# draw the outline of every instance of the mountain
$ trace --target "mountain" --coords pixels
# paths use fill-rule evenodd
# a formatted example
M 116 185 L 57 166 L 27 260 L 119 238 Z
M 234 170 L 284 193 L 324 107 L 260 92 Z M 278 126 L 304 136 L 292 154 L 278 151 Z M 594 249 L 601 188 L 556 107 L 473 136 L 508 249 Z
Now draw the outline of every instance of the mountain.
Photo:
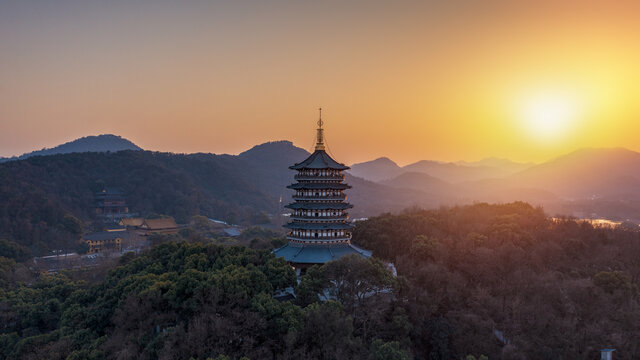
M 502 169 L 506 172 L 515 173 L 526 169 L 531 167 L 535 165 L 534 163 L 521 163 L 512 161 L 508 159 L 494 157 L 490 157 L 477 161 L 470 162 L 466 161 L 459 161 L 455 162 L 456 165 L 469 166 L 473 166 L 490 167 Z
M 534 165 L 514 162 L 506 159 L 493 158 L 489 158 L 474 162 L 444 162 L 429 160 L 424 160 L 401 167 L 388 158 L 384 157 L 374 160 L 361 163 L 353 164 L 349 172 L 354 175 L 370 181 L 381 182 L 395 178 L 400 175 L 407 172 L 427 174 L 431 176 L 442 180 L 449 183 L 458 183 L 504 177 L 526 169 Z
M 115 152 L 125 150 L 143 150 L 131 141 L 119 136 L 107 134 L 83 137 L 49 149 L 44 149 L 24 154 L 20 156 L 8 158 L 0 158 L 0 162 L 15 160 L 20 160 L 35 156 L 42 156 L 71 153 L 94 152 Z
M 455 191 L 456 187 L 453 185 L 437 178 L 424 173 L 416 172 L 405 172 L 395 177 L 381 182 L 379 183 L 396 188 L 401 188 L 425 191 L 425 192 L 441 194 L 447 194 L 448 192 Z
M 376 182 L 393 178 L 403 172 L 403 169 L 387 157 L 382 157 L 374 160 L 362 163 L 353 164 L 348 172 L 353 175 L 367 180 Z
M 626 199 L 631 198 L 640 199 L 640 153 L 621 148 L 609 148 L 607 149 L 582 149 L 560 157 L 509 176 L 506 180 L 511 183 L 517 183 L 523 186 L 545 189 L 568 199 L 589 198 L 609 198 Z
M 427 160 L 423 160 L 403 167 L 404 171 L 425 173 L 445 181 L 452 183 L 458 183 L 470 181 L 475 181 L 484 179 L 499 178 L 513 173 L 514 171 L 500 167 L 483 165 L 461 165 L 449 162 L 442 162 Z

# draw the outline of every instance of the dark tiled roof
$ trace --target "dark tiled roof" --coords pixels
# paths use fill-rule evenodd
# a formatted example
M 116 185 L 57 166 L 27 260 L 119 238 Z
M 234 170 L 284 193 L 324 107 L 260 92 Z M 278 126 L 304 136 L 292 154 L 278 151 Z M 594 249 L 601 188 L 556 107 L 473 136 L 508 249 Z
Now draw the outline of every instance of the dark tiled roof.
M 349 167 L 337 162 L 330 157 L 324 150 L 316 150 L 305 160 L 290 167 L 290 169 L 298 170 L 305 169 L 326 169 L 345 170 L 349 169 Z
M 352 187 L 350 185 L 341 183 L 295 183 L 286 187 L 292 189 L 336 189 L 340 190 L 349 189 Z
M 321 202 L 298 202 L 290 204 L 284 206 L 290 209 L 300 209 L 317 210 L 334 209 L 339 210 L 352 208 L 354 206 L 350 204 L 342 202 L 331 203 Z
M 284 246 L 275 250 L 274 253 L 277 257 L 283 257 L 286 261 L 294 263 L 317 264 L 323 264 L 329 261 L 336 260 L 346 255 L 357 254 L 363 257 L 367 258 L 371 256 L 371 252 L 360 248 L 352 244 L 318 245 L 308 245 L 292 243 L 290 242 Z
M 330 223 L 313 223 L 291 222 L 284 225 L 285 228 L 293 229 L 314 230 L 337 230 L 350 229 L 354 227 L 351 223 L 338 222 Z
M 108 240 L 114 240 L 118 238 L 123 239 L 128 238 L 128 233 L 125 231 L 107 231 L 105 232 L 99 232 L 87 234 L 82 237 L 83 240 L 101 241 Z

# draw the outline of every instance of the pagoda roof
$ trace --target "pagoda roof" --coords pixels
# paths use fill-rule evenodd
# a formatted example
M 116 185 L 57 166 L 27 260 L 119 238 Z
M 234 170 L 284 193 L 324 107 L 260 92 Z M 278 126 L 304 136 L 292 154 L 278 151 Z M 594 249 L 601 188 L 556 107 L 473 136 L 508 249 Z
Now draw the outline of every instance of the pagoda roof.
M 315 150 L 307 159 L 290 167 L 290 169 L 296 170 L 309 169 L 324 169 L 345 170 L 349 169 L 349 167 L 337 162 L 330 157 L 324 150 Z
M 342 183 L 331 183 L 328 182 L 324 183 L 297 183 L 287 186 L 287 188 L 292 189 L 336 189 L 340 190 L 349 189 L 352 187 L 350 185 Z
M 282 257 L 287 261 L 293 263 L 316 264 L 323 264 L 330 261 L 335 260 L 347 255 L 356 254 L 366 258 L 371 257 L 371 252 L 360 248 L 354 245 L 349 243 L 321 245 L 315 245 L 299 244 L 290 242 L 284 246 L 273 251 L 276 257 Z
M 296 202 L 284 206 L 290 209 L 298 209 L 317 210 L 334 209 L 339 210 L 348 209 L 354 207 L 351 204 L 342 202 L 329 203 L 325 202 Z
M 355 226 L 350 223 L 341 222 L 327 223 L 320 223 L 298 222 L 291 222 L 284 225 L 285 228 L 293 229 L 312 230 L 343 230 L 350 229 Z

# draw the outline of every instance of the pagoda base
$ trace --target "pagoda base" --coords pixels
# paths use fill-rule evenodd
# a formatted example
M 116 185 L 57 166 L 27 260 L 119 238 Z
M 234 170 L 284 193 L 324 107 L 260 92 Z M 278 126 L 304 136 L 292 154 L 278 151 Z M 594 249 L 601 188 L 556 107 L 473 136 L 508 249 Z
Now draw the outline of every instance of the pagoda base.
M 305 268 L 316 264 L 321 265 L 327 262 L 338 259 L 344 256 L 354 254 L 367 258 L 371 257 L 371 251 L 362 249 L 354 245 L 349 242 L 345 243 L 331 244 L 303 244 L 295 242 L 290 242 L 283 246 L 273 251 L 276 257 L 282 257 L 296 268 Z

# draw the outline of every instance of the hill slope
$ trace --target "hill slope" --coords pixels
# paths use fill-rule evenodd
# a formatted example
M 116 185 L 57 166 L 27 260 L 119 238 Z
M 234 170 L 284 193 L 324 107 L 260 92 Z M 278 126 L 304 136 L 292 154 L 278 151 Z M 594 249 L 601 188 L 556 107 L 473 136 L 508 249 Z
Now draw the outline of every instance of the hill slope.
M 383 157 L 363 163 L 353 164 L 348 172 L 355 176 L 363 178 L 370 181 L 376 181 L 376 182 L 393 178 L 403 172 L 402 168 L 390 159 L 385 157 Z
M 620 148 L 612 148 L 610 149 L 584 149 L 573 152 L 515 174 L 506 179 L 510 182 L 546 189 L 566 198 L 586 198 L 611 197 L 626 198 L 631 197 L 640 198 L 640 153 Z
M 91 152 L 115 152 L 125 150 L 142 150 L 142 149 L 130 141 L 119 136 L 108 134 L 103 134 L 103 135 L 83 137 L 60 145 L 53 148 L 35 151 L 15 157 L 9 158 L 0 158 L 0 162 L 14 160 L 20 160 L 35 156 L 41 156 L 72 153 Z

